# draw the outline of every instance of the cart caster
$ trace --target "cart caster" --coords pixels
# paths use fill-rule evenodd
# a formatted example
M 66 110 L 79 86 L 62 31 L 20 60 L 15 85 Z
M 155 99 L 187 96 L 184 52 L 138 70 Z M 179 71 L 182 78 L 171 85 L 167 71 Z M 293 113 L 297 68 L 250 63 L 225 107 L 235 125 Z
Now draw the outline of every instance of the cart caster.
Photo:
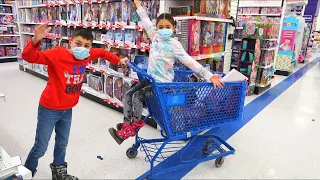
M 223 157 L 219 158 L 215 160 L 215 164 L 216 168 L 219 168 L 223 165 L 224 161 L 224 159 L 226 158 Z
M 137 156 L 138 152 L 139 151 L 135 151 L 133 147 L 132 147 L 128 148 L 128 150 L 126 152 L 127 157 L 131 159 L 135 158 Z
M 208 142 L 207 142 L 203 145 L 202 152 L 203 150 L 203 154 L 208 154 L 209 153 L 211 148 L 211 144 Z

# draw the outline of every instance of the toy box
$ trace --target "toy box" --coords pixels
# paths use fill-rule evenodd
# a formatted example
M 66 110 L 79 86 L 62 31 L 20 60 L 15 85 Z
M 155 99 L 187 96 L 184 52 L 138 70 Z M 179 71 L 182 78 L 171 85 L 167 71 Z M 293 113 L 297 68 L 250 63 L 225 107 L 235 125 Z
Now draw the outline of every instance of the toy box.
M 200 25 L 200 21 L 194 20 L 190 20 L 189 23 L 189 36 L 190 34 L 189 43 L 189 53 L 191 56 L 195 56 L 199 55 L 200 51 L 200 43 L 199 45 L 200 39 L 200 32 L 201 34 Z

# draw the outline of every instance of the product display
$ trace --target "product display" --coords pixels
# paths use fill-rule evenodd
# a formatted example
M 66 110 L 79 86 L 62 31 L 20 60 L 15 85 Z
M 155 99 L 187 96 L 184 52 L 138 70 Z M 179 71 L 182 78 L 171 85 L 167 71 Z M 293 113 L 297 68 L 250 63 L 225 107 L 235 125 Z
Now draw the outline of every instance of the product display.
M 249 84 L 247 92 L 247 95 L 260 94 L 271 85 L 274 71 L 275 55 L 278 46 L 277 39 L 279 35 L 280 27 L 280 23 L 282 8 L 278 7 L 239 7 L 238 10 L 239 15 L 238 18 L 238 26 L 235 31 L 233 50 L 231 69 L 236 68 L 249 78 Z
M 16 61 L 18 57 L 21 53 L 20 49 L 17 47 L 20 47 L 20 43 L 19 32 L 17 24 L 16 10 L 16 6 L 14 2 L 13 1 L 5 0 L 7 1 L 1 0 L 4 2 L 0 2 L 0 62 L 7 62 Z

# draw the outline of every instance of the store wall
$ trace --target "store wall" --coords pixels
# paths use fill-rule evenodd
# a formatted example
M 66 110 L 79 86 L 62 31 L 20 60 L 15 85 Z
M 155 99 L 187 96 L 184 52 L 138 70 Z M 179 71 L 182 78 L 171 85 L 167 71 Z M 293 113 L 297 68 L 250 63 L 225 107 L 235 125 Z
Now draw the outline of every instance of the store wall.
M 224 72 L 226 73 L 230 71 L 231 62 L 232 50 L 232 40 L 228 40 L 227 38 L 225 54 L 224 68 Z M 239 0 L 231 0 L 231 2 L 230 15 L 234 17 L 235 18 L 237 17 L 237 13 L 238 3 Z M 235 27 L 229 25 L 227 35 L 232 34 L 234 34 Z

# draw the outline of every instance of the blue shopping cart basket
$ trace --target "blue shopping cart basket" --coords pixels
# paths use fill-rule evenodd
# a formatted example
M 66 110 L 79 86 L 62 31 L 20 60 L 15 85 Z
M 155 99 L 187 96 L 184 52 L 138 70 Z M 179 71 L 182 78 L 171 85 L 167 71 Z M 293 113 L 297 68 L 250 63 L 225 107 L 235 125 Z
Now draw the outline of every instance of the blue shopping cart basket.
M 223 164 L 225 156 L 233 154 L 235 150 L 228 144 L 217 136 L 210 134 L 199 135 L 204 131 L 242 119 L 247 83 L 243 82 L 226 83 L 223 89 L 214 88 L 212 83 L 196 82 L 188 82 L 192 71 L 175 71 L 175 78 L 174 82 L 163 83 L 157 82 L 146 71 L 142 70 L 132 63 L 128 61 L 128 65 L 137 73 L 140 80 L 148 79 L 152 88 L 153 97 L 146 99 L 149 112 L 149 116 L 145 119 L 153 118 L 161 129 L 161 134 L 164 138 L 152 139 L 144 139 L 137 134 L 135 144 L 127 150 L 127 156 L 134 159 L 137 155 L 139 147 L 141 151 L 145 152 L 146 156 L 145 160 L 151 164 L 149 179 L 163 173 L 176 169 L 181 168 L 190 163 L 198 163 L 214 159 L 216 159 L 215 164 L 218 168 Z M 173 166 L 166 169 L 154 170 L 155 163 L 159 163 L 173 155 L 177 156 L 180 157 L 172 161 Z

